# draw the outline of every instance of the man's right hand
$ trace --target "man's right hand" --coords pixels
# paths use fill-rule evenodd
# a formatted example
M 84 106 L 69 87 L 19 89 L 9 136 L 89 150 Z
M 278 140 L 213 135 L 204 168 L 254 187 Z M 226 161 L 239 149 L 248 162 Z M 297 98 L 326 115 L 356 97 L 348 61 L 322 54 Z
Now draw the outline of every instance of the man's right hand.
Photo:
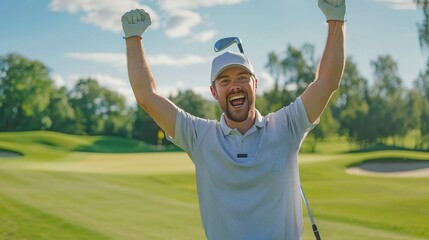
M 123 15 L 121 19 L 123 31 L 124 31 L 125 37 L 123 38 L 128 38 L 133 36 L 137 36 L 141 37 L 143 33 L 151 24 L 151 22 L 150 15 L 142 9 L 136 9 L 128 12 Z
M 326 17 L 326 20 L 329 21 L 331 20 L 344 21 L 345 11 L 346 13 L 346 7 L 345 0 L 318 0 L 318 5 Z

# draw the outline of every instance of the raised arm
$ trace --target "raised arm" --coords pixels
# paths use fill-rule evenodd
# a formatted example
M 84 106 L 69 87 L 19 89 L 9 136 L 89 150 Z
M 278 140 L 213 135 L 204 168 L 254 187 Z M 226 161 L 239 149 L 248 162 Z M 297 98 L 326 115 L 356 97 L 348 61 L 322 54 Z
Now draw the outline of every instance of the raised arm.
M 333 2 L 339 2 L 338 6 L 333 6 L 326 2 L 328 0 L 319 0 L 319 6 L 326 16 L 328 24 L 328 35 L 325 48 L 315 77 L 315 81 L 307 87 L 301 97 L 306 110 L 309 121 L 313 123 L 320 117 L 327 105 L 332 95 L 338 88 L 344 71 L 345 63 L 345 24 L 344 20 L 345 10 L 345 0 L 330 1 Z
M 177 111 L 177 107 L 168 99 L 158 94 L 156 90 L 155 80 L 152 73 L 149 65 L 147 61 L 142 41 L 142 34 L 151 23 L 149 14 L 141 10 L 133 10 L 123 15 L 122 20 L 122 24 L 125 35 L 127 51 L 127 56 L 128 74 L 132 89 L 136 98 L 138 105 L 142 107 L 153 119 L 169 136 L 174 137 Z

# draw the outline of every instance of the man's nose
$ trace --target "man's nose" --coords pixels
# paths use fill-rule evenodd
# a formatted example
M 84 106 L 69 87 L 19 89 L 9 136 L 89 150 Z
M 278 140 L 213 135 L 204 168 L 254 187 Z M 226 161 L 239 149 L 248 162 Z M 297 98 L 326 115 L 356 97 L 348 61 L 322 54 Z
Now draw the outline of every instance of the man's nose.
M 241 90 L 241 87 L 235 80 L 231 86 L 230 90 L 235 92 Z

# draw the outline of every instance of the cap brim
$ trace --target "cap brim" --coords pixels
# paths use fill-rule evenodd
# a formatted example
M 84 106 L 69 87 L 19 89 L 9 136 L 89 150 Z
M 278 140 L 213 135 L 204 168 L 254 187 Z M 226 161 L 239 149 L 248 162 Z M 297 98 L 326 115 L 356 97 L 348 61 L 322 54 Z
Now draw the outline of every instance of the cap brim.
M 212 80 L 212 82 L 216 81 L 220 74 L 226 70 L 227 70 L 234 67 L 240 68 L 246 70 L 248 73 L 253 74 L 253 73 L 247 66 L 240 64 L 234 63 L 236 64 L 230 64 L 225 66 L 218 70 L 218 71 L 214 76 Z

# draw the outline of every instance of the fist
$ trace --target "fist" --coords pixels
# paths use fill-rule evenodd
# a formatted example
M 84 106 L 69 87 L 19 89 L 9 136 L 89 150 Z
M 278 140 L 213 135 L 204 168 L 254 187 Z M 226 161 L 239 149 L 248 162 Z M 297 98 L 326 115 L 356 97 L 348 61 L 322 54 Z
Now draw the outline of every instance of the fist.
M 338 7 L 344 4 L 345 0 L 325 0 L 325 2 L 333 6 L 334 7 Z
M 346 11 L 345 0 L 318 0 L 318 5 L 324 14 L 328 22 L 330 20 L 344 21 L 345 13 Z
M 136 9 L 128 12 L 123 15 L 121 19 L 122 25 L 123 30 L 126 38 L 134 36 L 142 36 L 142 35 L 147 28 L 151 25 L 151 22 L 150 15 L 142 9 Z

